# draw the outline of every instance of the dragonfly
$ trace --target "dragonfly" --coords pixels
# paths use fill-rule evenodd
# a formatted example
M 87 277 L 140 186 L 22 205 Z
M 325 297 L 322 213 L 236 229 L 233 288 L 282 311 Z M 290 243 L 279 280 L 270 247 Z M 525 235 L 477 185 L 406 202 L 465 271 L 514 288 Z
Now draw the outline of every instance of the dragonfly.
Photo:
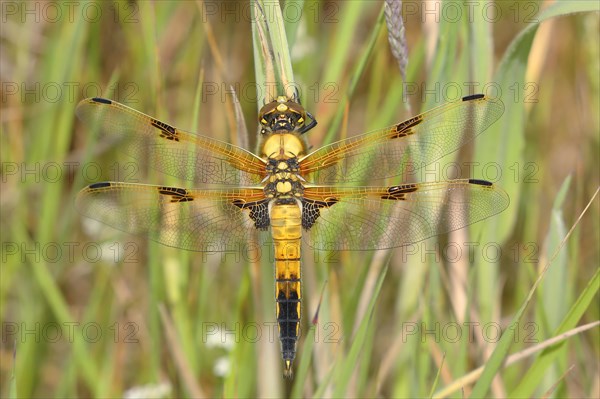
M 347 251 L 390 249 L 415 243 L 434 236 L 459 229 L 497 214 L 509 206 L 509 196 L 493 182 L 476 179 L 464 179 L 430 182 L 405 182 L 405 177 L 462 147 L 500 118 L 505 109 L 502 101 L 479 93 L 440 106 L 389 127 L 350 137 L 312 150 L 305 136 L 318 122 L 294 97 L 280 96 L 261 107 L 258 116 L 258 151 L 254 153 L 230 143 L 180 129 L 114 101 L 102 98 L 86 98 L 77 105 L 76 114 L 86 125 L 98 127 L 102 137 L 115 141 L 122 151 L 164 173 L 188 182 L 190 186 L 169 186 L 110 181 L 91 184 L 77 193 L 76 206 L 81 214 L 128 233 L 142 235 L 165 245 L 186 250 L 214 252 L 239 250 L 240 245 L 260 245 L 261 234 L 273 242 L 275 265 L 275 308 L 285 377 L 291 378 L 300 333 L 301 311 L 301 242 L 316 250 Z

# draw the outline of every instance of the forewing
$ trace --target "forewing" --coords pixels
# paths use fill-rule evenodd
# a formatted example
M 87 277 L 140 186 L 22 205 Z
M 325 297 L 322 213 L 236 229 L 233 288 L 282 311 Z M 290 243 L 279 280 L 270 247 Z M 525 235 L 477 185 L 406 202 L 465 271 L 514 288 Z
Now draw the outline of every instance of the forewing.
M 303 221 L 310 234 L 304 235 L 312 248 L 323 250 L 371 250 L 397 247 L 418 242 L 433 236 L 462 228 L 501 212 L 509 205 L 509 198 L 503 190 L 489 182 L 471 179 L 434 183 L 407 184 L 389 187 L 367 187 L 351 188 L 315 187 L 306 189 L 303 207 Z
M 186 180 L 204 184 L 235 185 L 249 186 L 260 182 L 266 174 L 264 161 L 250 152 L 236 146 L 204 136 L 184 131 L 176 128 L 124 105 L 110 100 L 99 98 L 81 100 L 76 110 L 78 117 L 89 126 L 98 126 L 103 136 L 108 139 L 122 140 L 119 145 L 122 151 L 139 160 L 146 160 L 156 169 L 164 173 Z
M 396 176 L 402 176 L 403 181 L 415 181 L 414 176 L 416 171 L 456 150 L 486 129 L 500 117 L 504 111 L 504 105 L 500 100 L 487 98 L 481 94 L 464 98 L 460 101 L 444 105 L 387 128 L 360 135 L 325 146 L 309 154 L 300 161 L 300 170 L 303 177 L 315 184 L 329 184 L 359 182 L 369 182 L 373 180 Z
M 246 245 L 258 245 L 256 229 L 264 229 L 269 225 L 268 212 L 268 204 L 261 189 L 215 190 L 191 190 L 182 188 L 115 182 L 94 183 L 80 191 L 76 200 L 76 206 L 83 215 L 100 221 L 119 230 L 138 235 L 149 235 L 150 239 L 169 246 L 195 251 L 219 252 L 224 251 L 238 251 Z

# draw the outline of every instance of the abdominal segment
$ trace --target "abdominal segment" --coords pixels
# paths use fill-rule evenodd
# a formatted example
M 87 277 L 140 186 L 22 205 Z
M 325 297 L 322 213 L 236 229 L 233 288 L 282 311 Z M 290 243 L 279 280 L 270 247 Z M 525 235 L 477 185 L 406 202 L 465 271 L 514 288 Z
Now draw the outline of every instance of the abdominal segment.
M 296 204 L 274 205 L 271 214 L 271 225 L 275 249 L 276 309 L 283 360 L 285 364 L 284 376 L 291 377 L 291 368 L 296 352 L 296 344 L 299 337 L 301 313 L 301 276 L 300 253 L 301 231 L 301 216 L 300 207 Z

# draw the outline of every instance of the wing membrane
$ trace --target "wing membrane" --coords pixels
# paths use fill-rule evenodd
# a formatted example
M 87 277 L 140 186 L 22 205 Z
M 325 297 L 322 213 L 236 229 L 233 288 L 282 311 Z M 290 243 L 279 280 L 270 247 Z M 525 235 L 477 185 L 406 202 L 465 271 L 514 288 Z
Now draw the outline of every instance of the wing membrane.
M 300 161 L 300 171 L 306 179 L 315 184 L 326 184 L 362 182 L 396 176 L 403 176 L 403 181 L 411 181 L 411 175 L 417 170 L 455 151 L 467 142 L 471 140 L 500 118 L 504 110 L 504 104 L 499 100 L 487 98 L 481 94 L 464 98 L 460 101 L 444 105 L 387 128 L 360 135 L 325 146 L 309 154 Z
M 258 244 L 257 235 L 251 233 L 256 230 L 258 221 L 268 222 L 267 204 L 262 189 L 208 190 L 189 190 L 183 188 L 114 182 L 104 182 L 90 185 L 79 192 L 76 202 L 77 209 L 85 216 L 95 219 L 120 230 L 134 234 L 148 234 L 151 239 L 166 245 L 193 251 L 219 252 L 224 251 L 239 251 L 245 245 Z M 252 211 L 255 220 L 249 217 Z
M 101 133 L 106 137 L 122 139 L 121 148 L 127 154 L 139 160 L 149 160 L 153 167 L 162 172 L 182 179 L 205 184 L 236 185 L 249 186 L 260 182 L 265 175 L 265 162 L 250 152 L 228 143 L 178 129 L 117 102 L 99 98 L 89 98 L 81 101 L 77 107 L 76 112 L 79 118 L 91 126 L 99 125 Z
M 411 184 L 388 187 L 366 187 L 348 188 L 314 187 L 305 189 L 305 200 L 319 208 L 320 215 L 316 217 L 309 236 L 305 238 L 311 247 L 322 250 L 368 250 L 392 248 L 418 242 L 433 236 L 462 228 L 501 212 L 509 205 L 509 198 L 503 190 L 489 182 L 477 180 L 455 180 L 446 182 Z

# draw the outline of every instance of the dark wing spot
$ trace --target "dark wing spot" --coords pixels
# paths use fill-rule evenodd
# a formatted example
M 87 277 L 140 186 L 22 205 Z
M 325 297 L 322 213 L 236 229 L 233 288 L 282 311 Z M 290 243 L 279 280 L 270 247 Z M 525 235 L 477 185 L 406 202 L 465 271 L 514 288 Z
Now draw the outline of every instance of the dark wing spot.
M 246 202 L 240 199 L 234 199 L 231 203 L 241 209 L 244 209 L 245 207 Z
M 183 196 L 187 194 L 187 190 L 182 188 L 172 187 L 159 187 L 159 191 L 161 194 L 172 195 L 174 194 Z
M 314 224 L 320 215 L 320 209 L 324 207 L 328 208 L 339 202 L 339 198 L 335 198 L 331 197 L 333 198 L 328 198 L 324 201 L 318 201 L 306 199 L 307 198 L 302 199 L 302 225 L 305 230 L 310 229 Z
M 420 116 L 415 116 L 415 117 L 400 123 L 395 126 L 389 139 L 394 139 L 404 137 L 413 134 L 413 132 L 411 128 L 421 123 L 424 119 Z
M 418 187 L 414 184 L 404 184 L 406 185 L 393 186 L 389 187 L 386 194 L 381 196 L 382 199 L 393 200 L 406 200 L 406 194 L 414 192 L 418 190 Z
M 110 182 L 100 182 L 98 183 L 90 184 L 88 188 L 91 190 L 105 188 L 112 186 Z
M 151 125 L 161 130 L 162 132 L 159 137 L 167 138 L 166 139 L 175 141 L 179 141 L 179 140 L 176 129 L 173 127 L 165 123 L 155 119 L 151 119 Z
M 481 99 L 485 97 L 484 94 L 476 94 L 472 95 L 466 96 L 462 98 L 462 101 L 469 101 Z
M 268 200 L 266 199 L 258 201 L 250 202 L 246 202 L 241 199 L 236 199 L 232 201 L 233 205 L 241 209 L 250 209 L 249 217 L 254 221 L 256 229 L 263 230 L 267 229 L 270 225 L 270 219 L 268 209 Z
M 189 202 L 194 200 L 194 198 L 188 195 L 188 191 L 186 189 L 174 187 L 159 187 L 158 190 L 160 194 L 164 195 L 171 196 L 170 202 Z
M 97 103 L 108 104 L 108 105 L 112 104 L 112 101 L 110 100 L 98 97 L 95 97 L 90 100 Z

